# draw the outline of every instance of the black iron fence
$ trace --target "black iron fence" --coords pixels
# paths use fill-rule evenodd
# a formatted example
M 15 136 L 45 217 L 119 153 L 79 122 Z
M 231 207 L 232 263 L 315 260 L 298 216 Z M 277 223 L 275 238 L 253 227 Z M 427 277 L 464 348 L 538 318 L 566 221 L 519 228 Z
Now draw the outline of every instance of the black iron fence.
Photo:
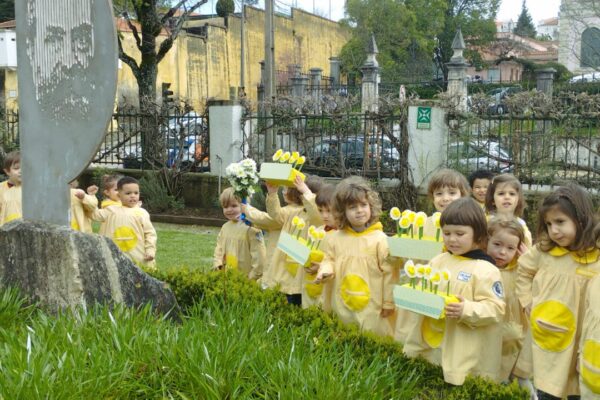
M 447 148 L 447 163 L 449 167 L 457 169 L 467 175 L 477 169 L 483 169 L 499 172 L 510 172 L 517 176 L 521 182 L 535 184 L 556 184 L 562 181 L 574 181 L 588 188 L 600 188 L 600 123 L 597 119 L 575 118 L 571 117 L 567 120 L 557 120 L 490 116 L 485 119 L 464 119 L 449 117 L 450 133 Z
M 19 118 L 18 113 L 8 110 L 3 111 L 3 117 L 0 124 L 0 144 L 5 151 L 11 151 L 20 147 L 19 142 Z
M 258 162 L 269 161 L 273 155 L 267 150 L 271 147 L 266 145 L 267 137 L 273 137 L 273 148 L 289 151 L 298 151 L 308 159 L 303 170 L 323 176 L 336 176 L 341 177 L 353 174 L 376 178 L 392 178 L 398 173 L 403 160 L 397 146 L 403 142 L 403 135 L 407 134 L 401 128 L 401 117 L 392 115 L 386 117 L 358 114 L 347 114 L 338 116 L 324 115 L 300 115 L 292 117 L 252 117 L 246 120 L 243 125 L 244 139 L 242 152 Z

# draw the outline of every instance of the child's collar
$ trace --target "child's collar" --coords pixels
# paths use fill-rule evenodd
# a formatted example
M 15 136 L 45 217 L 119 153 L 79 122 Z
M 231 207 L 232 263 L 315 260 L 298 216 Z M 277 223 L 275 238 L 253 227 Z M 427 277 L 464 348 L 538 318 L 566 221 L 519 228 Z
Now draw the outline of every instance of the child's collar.
M 569 253 L 573 259 L 579 263 L 584 264 L 588 264 L 596 262 L 600 257 L 600 250 L 596 248 L 591 249 L 586 252 L 582 255 L 578 254 L 578 252 L 574 252 L 567 249 L 563 247 L 557 246 L 548 251 L 549 254 L 555 257 L 561 257 Z
M 461 255 L 455 255 L 450 252 L 447 253 L 452 254 L 453 258 L 454 257 L 458 258 L 462 260 L 482 260 L 487 261 L 494 265 L 495 265 L 495 260 L 490 256 L 480 249 L 475 249 Z
M 354 236 L 360 236 L 377 230 L 382 231 L 383 229 L 381 222 L 376 222 L 369 226 L 364 230 L 360 232 L 357 232 L 353 230 L 351 226 L 347 226 L 345 229 L 346 232 Z

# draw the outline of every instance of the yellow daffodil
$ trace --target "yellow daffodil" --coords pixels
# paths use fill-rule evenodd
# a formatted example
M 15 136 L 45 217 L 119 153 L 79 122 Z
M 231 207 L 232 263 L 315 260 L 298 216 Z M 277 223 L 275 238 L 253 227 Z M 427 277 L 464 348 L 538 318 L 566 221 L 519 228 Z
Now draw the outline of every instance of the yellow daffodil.
M 415 222 L 416 214 L 414 211 L 412 211 L 408 214 L 408 218 L 411 224 Z
M 297 226 L 300 220 L 300 217 L 296 216 L 292 218 L 292 224 L 293 226 Z
M 283 155 L 283 151 L 282 149 L 278 149 L 273 156 L 273 161 L 278 161 L 281 157 Z
M 298 224 L 297 223 L 297 227 L 299 230 L 303 230 L 304 229 L 306 224 L 304 220 L 300 218 Z
M 280 161 L 280 162 L 285 163 L 287 163 L 291 156 L 290 152 L 286 152 L 281 156 Z
M 313 225 L 311 225 L 308 230 L 309 235 L 310 234 L 314 234 L 316 231 L 316 227 Z
M 434 286 L 438 286 L 440 284 L 441 280 L 441 275 L 440 271 L 433 271 L 430 277 L 430 281 Z
M 297 161 L 296 164 L 296 166 L 300 166 L 304 164 L 306 161 L 306 157 L 304 156 L 300 156 Z
M 319 240 L 323 240 L 325 237 L 326 236 L 326 232 L 324 230 L 320 230 L 319 233 Z
M 432 216 L 433 221 L 436 228 L 439 229 L 441 228 L 440 224 L 441 214 L 440 212 L 435 212 Z
M 407 260 L 404 265 L 404 267 L 403 267 L 406 274 L 409 278 L 414 278 L 416 275 L 416 271 L 414 262 L 411 260 Z
M 402 216 L 399 221 L 399 224 L 400 228 L 404 229 L 408 229 L 410 225 L 410 220 L 409 222 L 408 216 Z
M 293 164 L 296 163 L 300 156 L 299 152 L 295 151 L 294 153 L 293 151 L 289 160 L 289 163 Z
M 432 271 L 432 269 L 430 265 L 425 265 L 424 270 L 424 274 L 423 274 L 425 278 L 429 279 L 431 275 Z
M 404 210 L 402 213 L 402 217 L 409 216 L 412 211 L 408 209 Z
M 425 266 L 421 264 L 417 264 L 415 265 L 416 273 L 416 277 L 420 278 L 424 277 L 425 271 Z
M 394 207 L 390 210 L 390 215 L 391 219 L 396 221 L 399 220 L 402 216 L 402 214 L 399 209 L 400 208 Z
M 451 281 L 450 280 L 451 278 L 451 274 L 449 270 L 448 269 L 444 269 L 440 271 L 442 281 L 445 282 Z
M 419 228 L 424 226 L 427 217 L 426 213 L 422 212 L 421 212 L 416 213 L 414 224 L 415 222 L 415 226 Z

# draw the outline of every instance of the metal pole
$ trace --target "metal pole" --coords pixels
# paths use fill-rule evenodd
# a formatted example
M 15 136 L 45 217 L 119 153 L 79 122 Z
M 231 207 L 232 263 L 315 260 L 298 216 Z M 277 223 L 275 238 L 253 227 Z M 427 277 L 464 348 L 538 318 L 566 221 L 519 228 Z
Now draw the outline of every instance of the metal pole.
M 268 120 L 271 115 L 271 105 L 275 97 L 274 92 L 275 78 L 274 55 L 274 17 L 273 0 L 265 0 L 265 83 L 264 87 L 265 91 L 265 113 Z M 266 132 L 266 137 L 265 154 L 270 155 L 274 152 L 275 146 L 275 136 L 272 128 L 268 128 Z M 267 120 L 267 126 L 271 125 L 271 121 Z
M 242 10 L 241 11 L 241 37 L 240 39 L 241 47 L 240 74 L 240 92 L 245 92 L 245 9 L 244 0 L 242 0 L 241 3 Z

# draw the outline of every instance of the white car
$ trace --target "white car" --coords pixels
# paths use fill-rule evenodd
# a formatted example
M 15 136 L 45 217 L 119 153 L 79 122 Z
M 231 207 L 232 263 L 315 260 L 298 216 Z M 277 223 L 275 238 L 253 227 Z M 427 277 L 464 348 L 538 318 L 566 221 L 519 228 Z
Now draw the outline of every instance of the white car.
M 580 75 L 577 75 L 573 77 L 569 80 L 569 83 L 576 83 L 595 82 L 600 81 L 600 72 L 595 72 L 593 73 L 584 74 Z
M 472 171 L 482 169 L 504 173 L 512 171 L 512 161 L 507 151 L 501 147 L 499 143 L 495 141 L 483 140 L 478 141 L 449 143 L 447 156 L 449 161 L 455 163 Z

